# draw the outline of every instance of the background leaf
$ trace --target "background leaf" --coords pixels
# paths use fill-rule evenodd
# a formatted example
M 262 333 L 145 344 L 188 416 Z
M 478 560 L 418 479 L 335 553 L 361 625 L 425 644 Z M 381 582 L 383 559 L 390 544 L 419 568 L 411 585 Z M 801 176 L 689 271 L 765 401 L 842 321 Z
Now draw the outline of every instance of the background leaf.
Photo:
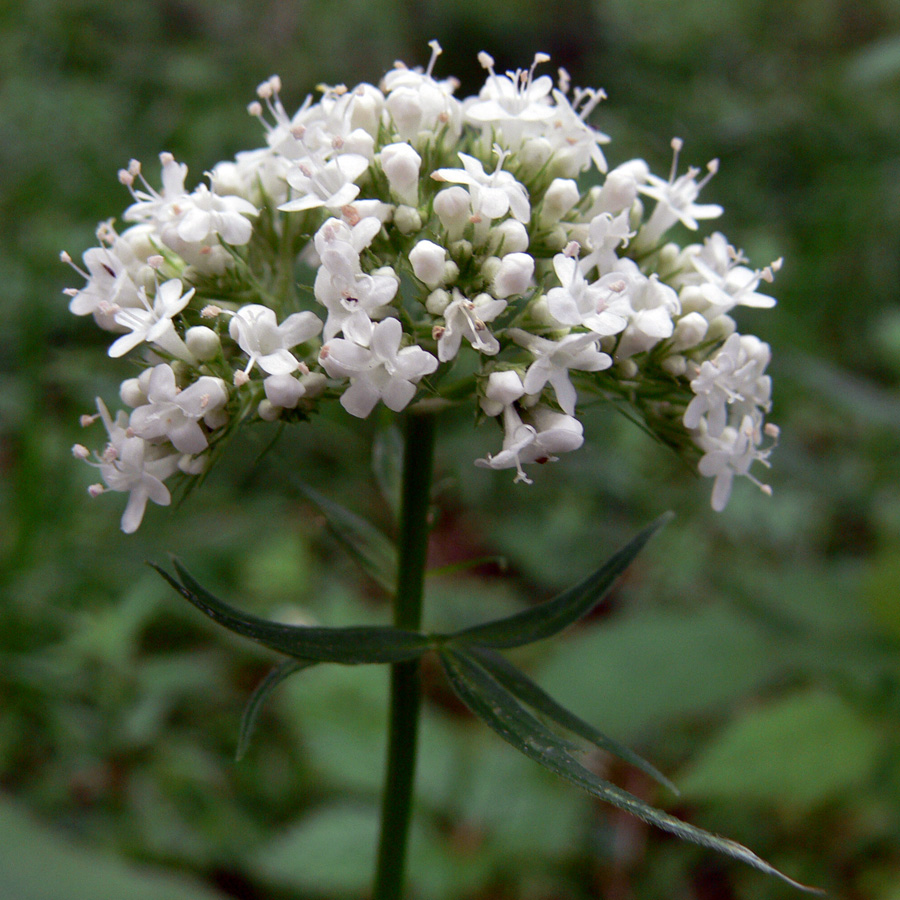
M 883 741 L 877 729 L 839 697 L 808 689 L 745 712 L 729 723 L 712 743 L 694 759 L 679 781 L 687 799 L 760 804 L 797 813 L 809 812 L 822 803 L 839 799 L 842 794 L 861 787 L 873 773 L 883 747 Z

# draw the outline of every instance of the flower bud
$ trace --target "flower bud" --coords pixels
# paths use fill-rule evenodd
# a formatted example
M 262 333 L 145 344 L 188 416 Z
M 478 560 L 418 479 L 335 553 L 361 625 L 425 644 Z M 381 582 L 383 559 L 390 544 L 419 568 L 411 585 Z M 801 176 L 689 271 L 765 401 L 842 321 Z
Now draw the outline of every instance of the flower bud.
M 491 250 L 497 255 L 502 256 L 509 253 L 522 252 L 528 249 L 529 243 L 529 237 L 528 232 L 524 224 L 513 218 L 508 218 L 491 229 L 489 243 Z
M 510 405 L 523 396 L 524 390 L 520 375 L 513 370 L 494 372 L 490 374 L 485 391 L 485 395 L 479 403 L 487 416 L 499 416 L 505 407 Z
M 277 420 L 280 416 L 281 412 L 281 408 L 272 404 L 268 399 L 263 399 L 259 404 L 257 410 L 259 417 L 265 421 L 271 422 Z
M 531 284 L 535 264 L 533 258 L 525 253 L 518 252 L 507 254 L 502 260 L 500 266 L 493 279 L 493 293 L 497 298 L 502 299 L 525 292 Z
M 327 385 L 327 379 L 324 374 L 317 372 L 313 372 L 302 376 L 299 380 L 305 391 L 304 397 L 309 398 L 313 398 L 319 396 L 325 389 Z
M 409 260 L 416 277 L 430 288 L 434 288 L 443 282 L 445 265 L 447 260 L 445 248 L 431 241 L 423 240 L 418 242 L 409 254 Z
M 672 339 L 672 349 L 677 351 L 689 349 L 698 345 L 705 337 L 709 328 L 709 324 L 704 316 L 697 312 L 691 312 L 679 319 L 675 326 Z
M 188 329 L 185 335 L 185 342 L 190 352 L 200 361 L 208 361 L 217 357 L 221 350 L 221 342 L 219 336 L 211 329 L 205 326 L 195 326 Z
M 305 395 L 305 388 L 299 379 L 290 373 L 271 375 L 264 380 L 264 386 L 267 402 L 276 407 L 291 409 L 295 408 L 300 398 Z M 265 417 L 260 410 L 261 417 Z
M 381 166 L 387 177 L 392 191 L 402 202 L 411 206 L 416 206 L 418 201 L 418 180 L 422 160 L 419 154 L 408 144 L 403 142 L 388 145 L 383 148 L 380 155 Z
M 409 234 L 421 230 L 423 224 L 419 213 L 417 209 L 411 206 L 405 205 L 399 205 L 394 212 L 393 220 L 396 227 L 401 234 Z
M 557 178 L 551 184 L 545 194 L 541 210 L 541 224 L 546 225 L 554 224 L 560 221 L 564 215 L 571 210 L 580 198 L 578 187 L 574 180 Z
M 438 289 L 429 294 L 425 304 L 427 311 L 434 316 L 442 316 L 452 300 L 451 295 L 448 291 L 442 289 Z
M 145 391 L 142 388 L 138 378 L 129 378 L 122 382 L 120 389 L 120 398 L 124 404 L 132 408 L 136 408 L 148 402 Z
M 454 186 L 440 191 L 435 197 L 433 203 L 434 210 L 443 226 L 454 240 L 459 238 L 471 215 L 471 206 L 469 193 L 463 188 L 459 186 Z
M 710 304 L 700 285 L 689 285 L 681 289 L 679 296 L 682 310 L 687 313 L 703 312 L 709 309 Z
M 353 97 L 350 103 L 350 128 L 355 129 L 362 129 L 373 136 L 377 136 L 384 104 L 384 97 L 380 90 L 369 84 L 363 83 L 354 88 Z
M 709 324 L 709 328 L 706 337 L 712 341 L 718 341 L 727 339 L 732 334 L 736 331 L 736 323 L 729 315 L 721 315 L 713 319 Z
M 524 171 L 529 175 L 537 173 L 546 163 L 553 151 L 552 144 L 545 138 L 538 137 L 528 140 L 522 146 L 518 154 L 518 160 Z

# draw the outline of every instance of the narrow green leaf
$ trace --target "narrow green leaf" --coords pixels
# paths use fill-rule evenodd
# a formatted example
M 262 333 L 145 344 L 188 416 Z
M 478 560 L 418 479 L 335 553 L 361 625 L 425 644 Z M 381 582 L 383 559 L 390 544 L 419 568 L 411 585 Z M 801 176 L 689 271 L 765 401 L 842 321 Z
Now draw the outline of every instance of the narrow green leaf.
M 290 675 L 316 664 L 312 661 L 304 660 L 288 659 L 273 668 L 252 694 L 246 705 L 242 716 L 236 752 L 236 760 L 240 761 L 244 756 L 247 750 L 254 731 L 259 713 L 265 701 L 276 687 Z
M 554 635 L 576 621 L 596 606 L 653 535 L 672 518 L 673 513 L 665 513 L 642 531 L 597 570 L 578 584 L 544 603 L 513 615 L 459 631 L 447 637 L 451 645 L 477 645 L 496 648 L 510 648 L 525 645 Z
M 313 662 L 333 662 L 345 664 L 390 663 L 418 658 L 429 648 L 431 641 L 428 636 L 387 626 L 358 626 L 337 628 L 296 626 L 272 622 L 237 610 L 212 595 L 196 582 L 176 558 L 173 563 L 181 580 L 180 582 L 160 567 L 150 564 L 177 592 L 212 619 L 234 633 L 247 637 L 288 656 Z
M 454 690 L 465 705 L 492 730 L 518 750 L 544 767 L 596 797 L 682 839 L 712 849 L 739 860 L 767 874 L 773 875 L 801 890 L 819 894 L 825 892 L 801 884 L 783 874 L 741 844 L 705 831 L 653 807 L 626 791 L 600 778 L 580 764 L 569 752 L 571 745 L 554 734 L 529 712 L 496 680 L 464 652 L 445 648 L 439 652 L 445 670 Z
M 397 551 L 395 544 L 381 530 L 364 518 L 350 511 L 306 485 L 298 479 L 290 479 L 304 496 L 317 507 L 325 517 L 329 530 L 367 574 L 389 594 L 394 595 L 396 585 Z
M 676 794 L 680 794 L 678 788 L 655 767 L 621 742 L 609 737 L 562 706 L 534 682 L 501 655 L 490 649 L 473 646 L 469 650 L 472 656 L 496 681 L 522 703 L 577 735 L 633 765 Z

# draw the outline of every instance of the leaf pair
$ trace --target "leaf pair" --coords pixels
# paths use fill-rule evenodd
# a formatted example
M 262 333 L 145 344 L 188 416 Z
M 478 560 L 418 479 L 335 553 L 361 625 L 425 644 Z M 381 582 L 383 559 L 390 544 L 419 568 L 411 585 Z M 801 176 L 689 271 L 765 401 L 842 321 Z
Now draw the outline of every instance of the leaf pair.
M 242 717 L 237 758 L 245 753 L 262 705 L 275 688 L 290 675 L 323 661 L 346 664 L 395 663 L 416 659 L 431 649 L 437 652 L 451 685 L 464 704 L 493 731 L 529 758 L 587 792 L 681 838 L 731 856 L 803 890 L 818 892 L 785 876 L 742 845 L 679 820 L 594 774 L 576 758 L 582 747 L 547 727 L 539 716 L 563 730 L 627 761 L 676 793 L 678 789 L 653 766 L 624 745 L 607 736 L 560 705 L 495 650 L 522 646 L 555 635 L 591 611 L 602 599 L 652 536 L 672 517 L 667 513 L 642 531 L 598 569 L 581 582 L 548 601 L 516 614 L 447 634 L 423 634 L 382 625 L 335 628 L 285 625 L 240 612 L 208 592 L 174 559 L 178 579 L 153 565 L 173 588 L 212 619 L 235 633 L 253 639 L 289 658 L 274 668 L 253 694 Z M 371 541 L 373 527 L 307 488 L 307 495 L 334 521 L 358 536 L 367 536 L 361 561 L 381 576 L 378 580 L 388 587 L 391 557 L 380 540 Z
M 804 891 L 823 893 L 789 878 L 742 845 L 694 826 L 650 805 L 634 795 L 601 778 L 582 764 L 574 755 L 580 748 L 548 728 L 527 707 L 593 743 L 626 759 L 667 786 L 674 788 L 659 772 L 631 751 L 610 740 L 560 706 L 494 651 L 473 648 L 457 650 L 447 646 L 439 652 L 444 669 L 455 692 L 472 712 L 503 739 L 532 760 L 594 796 L 680 838 L 728 855 Z

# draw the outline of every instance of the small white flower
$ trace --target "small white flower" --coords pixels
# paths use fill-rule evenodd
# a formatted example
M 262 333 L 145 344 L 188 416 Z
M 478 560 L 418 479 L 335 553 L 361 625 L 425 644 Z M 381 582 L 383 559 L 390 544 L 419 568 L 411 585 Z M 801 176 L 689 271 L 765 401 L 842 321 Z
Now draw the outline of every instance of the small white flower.
M 127 418 L 122 412 L 114 422 L 102 400 L 97 398 L 98 409 L 109 436 L 109 443 L 95 464 L 109 490 L 129 493 L 129 498 L 121 520 L 121 530 L 126 533 L 134 533 L 141 523 L 148 499 L 164 507 L 171 502 L 171 496 L 163 481 L 178 470 L 179 453 L 167 453 L 164 448 L 152 447 L 141 438 L 133 435 L 127 425 Z M 92 497 L 102 492 L 101 487 L 91 489 Z
M 527 394 L 538 394 L 548 382 L 553 387 L 561 409 L 570 416 L 574 415 L 577 395 L 568 375 L 570 369 L 582 371 L 601 371 L 613 365 L 611 357 L 597 348 L 599 336 L 593 333 L 571 334 L 558 341 L 552 341 L 519 329 L 510 329 L 509 334 L 515 342 L 529 350 L 535 358 L 525 375 L 524 389 Z
M 174 371 L 168 364 L 161 364 L 154 367 L 150 374 L 147 395 L 148 403 L 135 409 L 130 416 L 130 426 L 136 435 L 149 441 L 168 440 L 179 452 L 194 455 L 208 448 L 208 440 L 199 423 L 205 417 L 221 409 L 229 398 L 224 382 L 218 378 L 203 376 L 184 390 L 177 388 Z
M 468 185 L 471 196 L 471 206 L 473 215 L 486 217 L 492 220 L 503 217 L 509 212 L 520 222 L 526 223 L 530 221 L 531 210 L 527 191 L 524 186 L 517 181 L 512 174 L 502 169 L 506 154 L 495 147 L 500 158 L 493 173 L 487 174 L 480 160 L 461 152 L 458 155 L 463 164 L 463 169 L 439 169 L 432 173 L 432 178 L 438 181 L 455 183 Z
M 290 373 L 300 368 L 300 362 L 288 351 L 293 347 L 303 343 L 316 336 L 322 329 L 322 322 L 314 313 L 306 311 L 290 315 L 278 326 L 275 311 L 259 304 L 251 304 L 240 308 L 233 316 L 229 324 L 229 333 L 250 359 L 243 373 L 248 375 L 255 363 L 269 375 Z
M 175 278 L 158 285 L 152 307 L 142 287 L 138 293 L 144 308 L 129 308 L 118 311 L 114 318 L 116 324 L 131 332 L 116 339 L 107 352 L 113 358 L 120 357 L 143 342 L 151 343 L 185 361 L 195 362 L 192 356 L 175 330 L 172 319 L 186 307 L 195 293 L 194 287 L 182 294 L 183 285 L 180 279 Z
M 552 316 L 562 325 L 586 327 L 599 336 L 607 336 L 619 333 L 626 327 L 631 309 L 625 296 L 625 285 L 621 278 L 607 276 L 592 284 L 587 282 L 575 258 L 564 253 L 554 255 L 554 269 L 561 284 L 547 292 L 547 305 Z
M 665 232 L 679 220 L 690 230 L 698 230 L 698 220 L 719 217 L 723 211 L 721 206 L 714 204 L 699 204 L 695 202 L 701 190 L 718 169 L 718 160 L 712 160 L 707 167 L 707 175 L 698 182 L 699 169 L 690 166 L 685 175 L 676 177 L 678 158 L 683 142 L 676 138 L 671 143 L 674 151 L 672 165 L 668 181 L 651 174 L 646 175 L 646 183 L 639 186 L 638 191 L 658 201 L 650 218 L 641 230 L 641 242 L 645 244 L 655 244 Z
M 515 482 L 532 483 L 522 468 L 525 463 L 545 463 L 558 460 L 554 453 L 573 451 L 583 445 L 583 428 L 580 422 L 572 416 L 556 412 L 545 407 L 537 407 L 526 414 L 526 422 L 521 419 L 513 404 L 503 409 L 504 427 L 504 438 L 501 452 L 475 461 L 476 466 L 496 469 L 517 468 Z
M 288 173 L 287 179 L 290 185 L 300 196 L 279 206 L 279 210 L 286 212 L 306 210 L 321 207 L 331 210 L 336 210 L 352 202 L 358 196 L 360 188 L 354 182 L 369 167 L 369 161 L 364 156 L 348 153 L 336 157 L 324 163 L 308 158 L 300 163 Z
M 453 299 L 444 312 L 445 326 L 438 326 L 438 357 L 442 363 L 456 357 L 463 337 L 479 352 L 489 356 L 496 355 L 500 349 L 500 344 L 487 327 L 486 323 L 492 321 L 503 312 L 507 304 L 505 300 L 493 298 L 485 294 L 480 294 L 472 302 L 457 289 L 453 288 Z
M 331 378 L 351 378 L 351 383 L 339 400 L 348 413 L 361 418 L 366 418 L 380 399 L 391 410 L 398 412 L 405 408 L 415 395 L 417 383 L 426 375 L 437 370 L 438 360 L 418 346 L 400 347 L 403 334 L 401 324 L 397 319 L 389 318 L 375 325 L 362 313 L 358 313 L 345 324 L 344 333 L 347 339 L 337 338 L 325 343 L 320 352 L 319 361 Z

